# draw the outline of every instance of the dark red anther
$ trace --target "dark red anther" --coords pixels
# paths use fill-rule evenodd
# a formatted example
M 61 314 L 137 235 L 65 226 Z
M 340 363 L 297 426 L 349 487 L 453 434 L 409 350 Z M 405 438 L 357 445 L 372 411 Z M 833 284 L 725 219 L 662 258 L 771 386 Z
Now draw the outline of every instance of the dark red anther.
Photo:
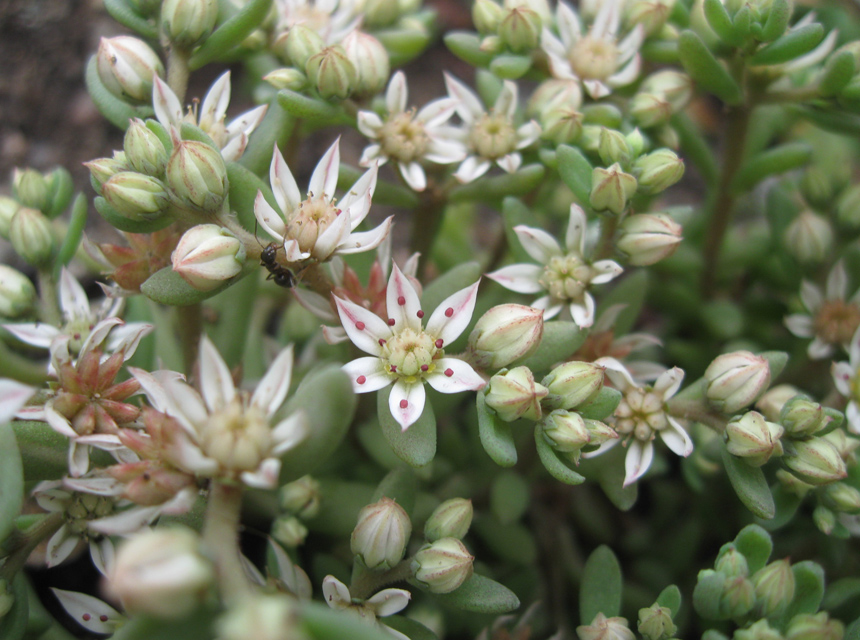
M 360 331 L 364 331 L 366 324 L 360 321 L 358 322 L 356 322 L 355 327 Z
M 99 620 L 102 622 L 107 622 L 109 618 L 108 617 L 108 616 L 103 614 L 99 616 Z
M 401 409 L 406 409 L 408 406 L 408 401 L 404 399 L 400 401 L 400 405 L 399 405 Z
M 445 370 L 444 373 L 447 377 L 452 377 L 454 373 L 454 371 L 450 368 L 449 368 Z
M 387 320 L 389 326 L 394 326 L 396 321 L 395 320 L 394 318 L 389 318 L 388 321 Z
M 423 319 L 424 315 L 425 315 L 423 310 L 418 310 L 416 314 L 419 319 Z
M 425 372 L 429 370 L 429 365 L 423 364 L 425 365 L 421 365 L 421 370 Z
M 445 316 L 449 318 L 453 316 L 454 313 L 454 309 L 450 307 L 445 310 Z
M 366 378 L 363 374 L 356 379 L 357 384 L 362 385 L 366 383 Z
M 435 345 L 437 349 L 441 349 L 443 347 L 444 341 L 440 338 L 435 341 Z
M 386 340 L 380 338 L 378 342 L 380 346 L 384 346 L 386 344 Z
M 406 304 L 406 298 L 403 296 L 399 296 L 397 300 L 397 303 L 402 306 Z
M 91 619 L 91 615 L 89 613 L 85 613 L 81 616 L 84 621 L 88 621 Z
M 396 365 L 391 365 L 390 368 L 390 372 L 392 373 L 396 373 L 397 369 Z

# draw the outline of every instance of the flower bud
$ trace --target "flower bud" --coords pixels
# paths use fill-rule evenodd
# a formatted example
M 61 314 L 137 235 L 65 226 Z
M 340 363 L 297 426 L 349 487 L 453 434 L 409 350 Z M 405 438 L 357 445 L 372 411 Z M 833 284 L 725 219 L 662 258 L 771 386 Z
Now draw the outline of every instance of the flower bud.
M 740 457 L 750 466 L 757 467 L 764 465 L 773 455 L 780 456 L 784 452 L 780 440 L 784 431 L 781 425 L 771 422 L 767 422 L 761 414 L 751 410 L 738 419 L 734 420 L 728 424 L 725 431 L 727 443 L 727 450 L 733 455 Z
M 123 99 L 129 98 L 138 102 L 149 103 L 152 97 L 153 75 L 163 76 L 164 68 L 157 54 L 141 40 L 128 36 L 118 36 L 113 38 L 101 38 L 97 55 L 97 70 L 103 85 L 114 95 Z
M 161 20 L 162 30 L 172 44 L 182 49 L 189 50 L 206 39 L 212 33 L 217 21 L 219 9 L 218 0 L 164 0 L 161 9 Z
M 641 92 L 653 94 L 668 102 L 672 113 L 678 112 L 688 104 L 693 94 L 693 83 L 690 77 L 683 72 L 671 70 L 663 70 L 650 75 L 643 82 L 640 88 Z
M 777 469 L 775 476 L 780 485 L 788 492 L 796 495 L 801 498 L 805 497 L 809 492 L 815 488 L 814 486 L 801 480 L 791 473 L 782 469 Z
M 772 628 L 769 624 L 767 620 L 758 620 L 748 628 L 736 630 L 733 636 L 733 640 L 785 640 L 778 630 Z
M 336 45 L 325 48 L 309 58 L 305 68 L 310 82 L 315 86 L 321 97 L 325 99 L 336 98 L 343 99 L 349 96 L 357 86 L 358 77 L 356 68 L 347 56 L 342 46 Z
M 608 165 L 614 163 L 627 164 L 632 158 L 632 151 L 624 135 L 620 132 L 616 130 L 603 127 L 601 130 L 599 139 L 598 152 L 603 162 Z
M 617 248 L 628 255 L 630 264 L 636 266 L 648 266 L 672 255 L 679 245 L 682 239 L 682 227 L 667 214 L 655 213 L 633 215 L 626 218 L 621 226 L 621 236 L 616 244 Z
M 672 114 L 672 106 L 662 95 L 653 93 L 638 92 L 633 98 L 630 106 L 631 114 L 638 125 L 647 128 L 654 127 L 666 123 Z
M 597 364 L 579 361 L 570 361 L 562 364 L 552 370 L 541 383 L 548 388 L 547 403 L 554 408 L 574 409 L 580 405 L 585 404 L 597 395 L 604 384 L 604 368 Z
M 114 565 L 108 577 L 107 590 L 121 601 L 128 614 L 142 614 L 160 618 L 180 618 L 191 612 L 202 601 L 214 579 L 212 563 L 199 551 L 200 541 L 198 535 L 191 529 L 172 527 L 144 531 L 128 539 L 119 547 Z
M 553 410 L 543 421 L 543 433 L 553 448 L 564 453 L 576 453 L 589 443 L 590 437 L 583 418 L 579 414 L 563 410 Z
M 637 181 L 635 177 L 622 171 L 620 166 L 616 163 L 606 169 L 598 167 L 594 168 L 592 174 L 592 190 L 590 194 L 590 204 L 598 211 L 608 210 L 617 215 L 625 210 L 630 199 L 637 192 Z
M 548 393 L 547 389 L 534 381 L 533 373 L 524 365 L 510 370 L 502 370 L 490 379 L 485 398 L 486 404 L 495 411 L 500 419 L 506 422 L 512 422 L 520 418 L 524 418 L 535 421 L 539 420 L 541 416 L 541 409 L 540 402 Z
M 208 291 L 216 288 L 241 272 L 246 256 L 245 246 L 229 232 L 214 224 L 205 224 L 193 227 L 184 233 L 171 257 L 173 270 L 194 288 L 201 291 Z
M 850 187 L 842 192 L 838 200 L 836 212 L 838 221 L 842 224 L 853 229 L 860 228 L 860 183 Z
M 856 461 L 856 456 L 854 451 L 860 444 L 856 438 L 847 436 L 845 429 L 836 429 L 820 437 L 833 445 L 842 459 L 848 463 L 853 465 Z
M 563 104 L 559 104 L 543 111 L 538 119 L 541 127 L 541 138 L 557 145 L 570 143 L 575 141 L 580 137 L 583 128 L 582 123 L 584 116 L 574 108 Z
M 582 105 L 582 92 L 578 80 L 550 79 L 542 82 L 532 94 L 528 101 L 527 112 L 530 116 L 538 116 L 547 110 L 561 106 L 576 110 Z
M 853 487 L 843 482 L 838 482 L 826 486 L 821 491 L 820 496 L 823 502 L 834 511 L 852 514 L 860 513 L 860 491 Z
M 439 539 L 424 547 L 415 555 L 412 566 L 415 578 L 433 593 L 448 593 L 458 588 L 472 575 L 474 558 L 458 538 L 449 537 Z
M 472 18 L 476 29 L 481 35 L 495 34 L 506 14 L 505 10 L 499 5 L 491 0 L 476 0 L 472 7 Z
M 796 441 L 792 443 L 794 451 L 787 451 L 784 460 L 787 467 L 804 482 L 815 485 L 827 484 L 846 477 L 847 472 L 845 463 L 838 450 L 828 441 L 818 436 L 807 441 Z
M 325 43 L 321 36 L 304 25 L 298 24 L 290 28 L 288 32 L 280 37 L 275 45 L 278 51 L 299 70 L 305 70 L 308 60 L 313 56 L 321 52 L 325 47 Z
M 287 547 L 294 548 L 303 544 L 308 534 L 308 529 L 299 519 L 294 516 L 280 516 L 272 523 L 271 534 L 273 538 Z
M 50 222 L 45 215 L 38 210 L 26 207 L 21 207 L 12 218 L 9 233 L 9 239 L 16 253 L 28 263 L 35 266 L 41 266 L 46 264 L 51 260 L 54 249 L 54 238 Z
M 749 573 L 747 558 L 731 543 L 723 549 L 720 552 L 715 563 L 715 570 L 730 578 L 741 577 L 747 577 Z
M 216 623 L 217 633 L 217 640 L 247 640 L 251 637 L 255 640 L 308 640 L 309 637 L 300 618 L 295 599 L 279 593 L 275 594 L 255 593 L 253 597 L 244 598 L 236 602 Z
M 684 164 L 674 151 L 667 149 L 660 149 L 637 159 L 634 164 L 634 173 L 643 192 L 650 194 L 660 193 L 680 180 L 684 172 Z
M 649 607 L 640 609 L 638 613 L 638 630 L 645 640 L 663 640 L 672 638 L 677 628 L 672 619 L 672 613 L 670 609 L 656 603 Z
M 8 240 L 12 219 L 22 205 L 12 198 L 5 196 L 0 196 L 0 236 Z
M 529 355 L 538 347 L 543 334 L 543 310 L 516 304 L 503 304 L 491 308 L 479 319 L 469 337 L 468 346 L 471 361 L 480 369 L 498 369 Z
M 39 172 L 33 169 L 15 169 L 13 172 L 13 191 L 16 198 L 20 205 L 38 210 L 43 211 L 48 207 L 50 196 L 50 186 L 47 179 Z
M 829 615 L 825 610 L 815 614 L 800 614 L 795 616 L 790 620 L 785 636 L 785 640 L 842 640 L 845 630 L 842 621 L 829 619 Z
M 584 423 L 589 436 L 589 443 L 585 450 L 590 450 L 595 449 L 599 446 L 610 440 L 616 439 L 619 437 L 617 432 L 610 426 L 600 421 L 591 419 L 585 419 Z
M 282 509 L 303 519 L 315 517 L 319 511 L 320 499 L 320 483 L 308 474 L 298 479 L 285 485 L 279 490 L 280 504 Z
M 94 189 L 100 193 L 102 185 L 119 172 L 129 171 L 130 167 L 127 163 L 116 158 L 99 158 L 83 164 L 89 169 Z
M 577 637 L 581 640 L 635 640 L 635 634 L 629 629 L 627 619 L 620 617 L 614 617 L 608 618 L 602 613 L 598 613 L 592 621 L 590 625 L 581 625 L 576 628 Z
M 426 522 L 424 532 L 426 540 L 431 543 L 443 538 L 451 538 L 462 539 L 469 530 L 473 516 L 473 508 L 471 500 L 460 498 L 453 498 L 445 501 L 436 508 Z
M 162 175 L 166 167 L 168 159 L 168 153 L 158 136 L 139 119 L 134 119 L 131 123 L 125 134 L 123 146 L 127 162 L 134 171 L 154 177 Z
M 818 505 L 813 512 L 813 521 L 816 527 L 825 535 L 831 535 L 836 525 L 836 514 L 830 509 L 822 505 Z
M 36 291 L 30 279 L 12 267 L 0 264 L 0 316 L 7 318 L 16 318 L 29 311 L 36 297 Z
M 791 255 L 802 263 L 815 263 L 820 262 L 830 255 L 833 243 L 833 230 L 828 220 L 824 217 L 809 210 L 804 210 L 786 228 L 783 239 L 786 248 Z
M 342 45 L 347 57 L 354 67 L 358 77 L 353 86 L 354 92 L 360 96 L 372 96 L 382 90 L 388 82 L 390 71 L 390 63 L 388 53 L 384 46 L 375 38 L 358 30 L 354 30 L 343 40 Z
M 769 617 L 784 610 L 794 597 L 795 589 L 795 580 L 790 563 L 787 559 L 772 562 L 758 571 L 752 576 L 751 580 L 755 588 L 756 610 L 760 617 Z
M 273 71 L 261 78 L 277 89 L 288 89 L 294 91 L 300 91 L 307 86 L 307 78 L 305 74 L 297 69 L 291 68 L 281 68 Z
M 353 554 L 360 557 L 368 569 L 386 571 L 398 564 L 403 557 L 412 531 L 412 524 L 406 511 L 392 499 L 384 497 L 380 501 L 366 506 L 359 512 L 357 524 L 351 535 L 350 547 Z
M 705 371 L 705 377 L 708 383 L 706 394 L 708 398 L 717 408 L 726 413 L 732 414 L 754 402 L 767 387 L 770 381 L 770 373 L 769 364 L 766 358 L 755 355 L 748 351 L 738 351 L 721 355 L 714 359 Z
M 626 5 L 625 24 L 632 27 L 638 24 L 642 26 L 646 37 L 655 35 L 663 28 L 674 5 L 676 0 L 633 0 Z
M 739 617 L 745 615 L 751 610 L 755 603 L 755 592 L 753 583 L 747 578 L 740 576 L 730 578 L 726 578 L 719 600 L 718 607 L 719 612 L 723 617 L 730 618 Z
M 540 44 L 542 25 L 540 14 L 524 6 L 518 6 L 509 10 L 499 24 L 498 34 L 502 42 L 515 52 L 527 51 L 537 48 Z
M 204 142 L 193 141 L 175 141 L 174 150 L 168 162 L 166 173 L 167 184 L 172 196 L 184 206 L 207 212 L 217 212 L 227 195 L 228 185 L 226 166 L 220 152 Z
M 770 389 L 755 402 L 755 407 L 764 415 L 766 420 L 773 422 L 778 422 L 783 408 L 787 401 L 800 393 L 797 388 L 787 384 L 781 384 Z
M 134 220 L 149 220 L 157 217 L 166 210 L 169 204 L 168 196 L 163 183 L 157 178 L 130 171 L 124 171 L 116 174 L 102 185 L 102 195 L 115 210 L 125 217 Z
M 388 0 L 364 0 L 361 5 L 361 9 L 363 18 L 363 24 L 375 28 L 392 25 L 402 14 L 412 12 L 405 2 Z
M 804 201 L 819 210 L 826 210 L 830 208 L 831 203 L 834 198 L 837 178 L 829 171 L 819 166 L 813 165 L 806 168 L 798 185 Z
M 781 412 L 780 421 L 789 436 L 800 438 L 811 436 L 825 428 L 834 419 L 825 413 L 824 408 L 819 404 L 802 396 L 796 396 L 787 402 Z

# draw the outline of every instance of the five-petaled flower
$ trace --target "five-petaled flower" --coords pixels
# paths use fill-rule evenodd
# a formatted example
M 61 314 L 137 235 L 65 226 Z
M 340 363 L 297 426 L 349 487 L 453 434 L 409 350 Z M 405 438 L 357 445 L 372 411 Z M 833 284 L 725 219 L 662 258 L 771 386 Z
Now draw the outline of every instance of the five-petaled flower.
M 832 374 L 837 390 L 849 400 L 845 410 L 848 430 L 855 434 L 860 434 L 860 328 L 858 328 L 851 341 L 849 349 L 849 362 L 832 363 Z
M 366 623 L 376 626 L 398 640 L 409 640 L 408 636 L 380 622 L 377 618 L 393 615 L 406 607 L 411 599 L 411 592 L 402 589 L 390 588 L 381 590 L 371 597 L 362 601 L 357 601 L 353 599 L 347 586 L 329 574 L 323 581 L 322 589 L 324 598 L 329 607 L 336 610 L 341 610 L 356 616 Z
M 424 381 L 443 394 L 483 388 L 485 380 L 463 360 L 445 355 L 444 348 L 459 336 L 467 327 L 474 309 L 479 282 L 456 292 L 443 301 L 428 319 L 426 328 L 422 326 L 425 313 L 420 306 L 418 293 L 396 264 L 392 264 L 392 271 L 386 293 L 387 320 L 348 300 L 334 297 L 344 330 L 355 345 L 370 355 L 348 362 L 343 368 L 349 375 L 356 393 L 373 392 L 394 383 L 389 399 L 390 413 L 405 431 L 422 415 L 425 403 Z

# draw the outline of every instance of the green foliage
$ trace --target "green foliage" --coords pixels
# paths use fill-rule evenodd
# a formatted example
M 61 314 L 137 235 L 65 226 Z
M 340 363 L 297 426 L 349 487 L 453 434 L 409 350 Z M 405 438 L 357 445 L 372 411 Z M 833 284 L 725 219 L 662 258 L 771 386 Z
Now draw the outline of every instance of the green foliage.
M 619 615 L 621 606 L 622 588 L 623 584 L 620 564 L 616 556 L 609 547 L 602 545 L 595 550 L 589 557 L 585 565 L 580 586 L 579 608 L 580 620 L 585 624 L 590 623 L 598 613 L 602 613 L 607 617 L 613 617 Z

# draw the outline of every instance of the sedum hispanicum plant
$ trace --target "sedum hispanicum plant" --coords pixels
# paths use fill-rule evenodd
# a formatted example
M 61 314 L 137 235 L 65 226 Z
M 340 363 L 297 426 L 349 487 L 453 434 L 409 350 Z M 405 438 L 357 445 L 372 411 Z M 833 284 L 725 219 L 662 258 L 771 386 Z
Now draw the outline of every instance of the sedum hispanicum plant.
M 108 124 L 123 131 L 122 147 L 87 163 L 92 185 L 75 185 L 66 168 L 18 168 L 0 202 L 0 231 L 9 260 L 0 273 L 0 640 L 94 638 L 125 640 L 565 640 L 835 640 L 860 638 L 860 294 L 860 11 L 838 0 L 492 0 L 452 3 L 411 0 L 104 0 L 121 36 L 103 37 L 86 68 L 86 88 Z M 88 219 L 116 230 L 98 241 L 84 237 Z

